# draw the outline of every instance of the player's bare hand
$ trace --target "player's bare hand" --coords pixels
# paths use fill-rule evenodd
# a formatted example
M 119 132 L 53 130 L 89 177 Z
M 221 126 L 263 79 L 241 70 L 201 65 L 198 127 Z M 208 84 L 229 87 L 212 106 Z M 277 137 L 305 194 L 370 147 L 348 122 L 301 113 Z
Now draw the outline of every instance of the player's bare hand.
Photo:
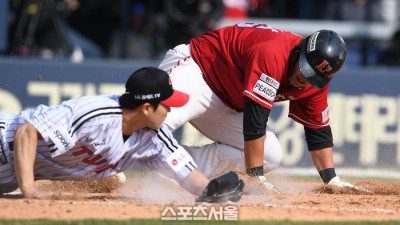
M 30 190 L 26 190 L 22 192 L 24 197 L 26 198 L 37 199 L 54 199 L 56 197 L 55 194 L 50 192 L 38 190 L 36 189 L 32 189 Z
M 347 188 L 352 189 L 363 192 L 369 193 L 373 193 L 373 192 L 362 186 L 353 185 L 353 184 L 340 180 L 341 179 L 337 176 L 336 176 L 329 181 L 328 185 L 337 186 L 335 187 L 343 188 Z

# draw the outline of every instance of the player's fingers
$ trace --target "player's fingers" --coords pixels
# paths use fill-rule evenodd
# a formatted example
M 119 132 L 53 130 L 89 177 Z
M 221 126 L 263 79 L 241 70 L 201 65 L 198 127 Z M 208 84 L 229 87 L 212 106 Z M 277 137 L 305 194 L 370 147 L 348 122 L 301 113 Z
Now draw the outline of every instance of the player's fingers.
M 43 191 L 37 190 L 35 190 L 34 195 L 33 194 L 32 198 L 39 199 L 53 199 L 55 198 L 55 194 L 50 192 Z

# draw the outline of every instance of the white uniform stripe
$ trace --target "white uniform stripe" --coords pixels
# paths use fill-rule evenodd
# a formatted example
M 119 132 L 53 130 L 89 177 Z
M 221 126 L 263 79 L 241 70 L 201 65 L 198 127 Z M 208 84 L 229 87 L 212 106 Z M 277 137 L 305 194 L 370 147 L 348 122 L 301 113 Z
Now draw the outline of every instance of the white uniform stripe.
M 318 127 L 324 127 L 330 125 L 328 124 L 324 124 L 322 125 L 310 123 L 304 120 L 303 120 L 299 117 L 292 113 L 289 113 L 289 117 L 290 116 L 295 119 L 296 119 L 301 123 L 304 125 L 307 125 L 305 124 Z
M 105 112 L 93 115 L 89 117 L 84 120 L 78 125 L 75 127 L 71 127 L 73 128 L 69 131 L 71 134 L 71 136 L 74 135 L 75 132 L 86 122 L 96 117 L 108 115 L 113 115 L 115 114 L 122 115 L 122 112 L 120 111 L 116 111 L 118 112 Z M 71 132 L 72 130 L 72 134 Z
M 197 167 L 194 165 L 193 164 L 190 160 L 189 163 L 192 167 L 192 169 L 195 169 Z
M 179 148 L 175 145 L 174 144 L 170 138 L 168 138 L 168 137 L 164 130 L 163 129 L 159 129 L 159 130 L 163 135 L 164 136 L 166 137 L 168 141 L 174 148 L 175 149 Z
M 122 111 L 120 108 L 116 107 L 110 107 L 106 108 L 101 108 L 87 112 L 79 118 L 73 122 L 72 127 L 71 125 L 71 130 L 76 129 L 78 123 L 81 124 L 88 120 L 88 117 L 91 117 L 97 115 L 109 113 L 122 113 Z
M 120 109 L 120 107 L 101 107 L 103 108 L 98 108 L 90 111 L 76 119 L 72 124 L 72 127 L 74 127 L 76 123 L 78 123 L 81 119 L 89 114 L 100 110 L 115 109 Z
M 51 153 L 53 153 L 57 151 L 59 149 L 53 144 L 48 146 Z
M 48 107 L 42 104 L 34 109 L 23 110 L 19 115 L 7 114 L 0 114 L 0 126 L 5 128 L 0 130 L 0 139 L 5 147 L 5 152 L 8 163 L 0 166 L 0 190 L 4 192 L 11 191 L 13 187 L 18 187 L 13 162 L 13 153 L 8 144 L 14 140 L 14 132 L 18 127 L 27 122 L 31 123 L 40 133 L 44 140 L 39 140 L 37 150 L 34 167 L 35 179 L 73 179 L 77 180 L 86 179 L 96 179 L 114 175 L 129 168 L 132 163 L 137 161 L 167 176 L 182 181 L 196 165 L 190 158 L 180 170 L 171 166 L 167 160 L 169 156 L 181 148 L 171 133 L 165 125 L 155 131 L 147 128 L 136 131 L 124 142 L 122 132 L 122 111 L 118 103 L 119 95 L 103 95 L 101 96 L 89 96 L 65 101 L 60 105 Z
M 272 104 L 269 103 L 263 99 L 250 92 L 246 90 L 244 92 L 252 96 L 261 102 L 271 107 L 272 107 Z
M 163 132 L 158 132 L 162 129 L 158 130 L 156 130 L 157 135 L 161 141 L 165 144 L 169 151 L 174 152 L 177 148 L 177 147 L 173 145 L 171 141 Z
M 187 165 L 184 166 L 190 171 L 194 170 L 192 169 Z

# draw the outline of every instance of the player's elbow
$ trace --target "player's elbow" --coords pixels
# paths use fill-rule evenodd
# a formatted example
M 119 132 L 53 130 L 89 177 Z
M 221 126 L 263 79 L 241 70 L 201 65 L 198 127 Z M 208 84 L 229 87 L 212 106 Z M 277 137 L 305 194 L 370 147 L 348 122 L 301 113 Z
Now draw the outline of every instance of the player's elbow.
M 33 135 L 37 135 L 38 139 L 40 135 L 39 135 L 37 130 L 34 126 L 29 123 L 25 123 L 16 129 L 14 135 L 15 139 L 22 137 L 31 137 Z

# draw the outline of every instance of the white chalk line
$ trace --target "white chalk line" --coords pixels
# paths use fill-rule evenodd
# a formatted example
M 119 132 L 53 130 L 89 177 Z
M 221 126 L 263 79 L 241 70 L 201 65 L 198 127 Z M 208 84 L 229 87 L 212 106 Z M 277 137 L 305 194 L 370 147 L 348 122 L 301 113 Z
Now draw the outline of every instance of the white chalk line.
M 370 209 L 352 208 L 346 208 L 338 207 L 340 208 L 336 208 L 328 209 L 328 211 L 337 212 L 345 212 L 343 211 L 352 212 L 367 213 L 371 212 L 375 212 L 387 214 L 394 214 L 398 213 L 398 210 L 383 209 L 377 208 Z M 268 204 L 263 204 L 264 206 L 274 208 L 286 208 L 291 209 L 295 208 L 309 210 L 319 211 L 323 210 L 319 207 L 315 206 L 311 206 L 297 205 L 299 206 L 291 205 L 283 205 L 267 203 Z
M 400 168 L 364 168 L 342 167 L 336 167 L 335 169 L 337 176 L 350 176 L 364 178 L 369 178 L 374 177 L 379 178 L 400 179 Z M 291 175 L 312 176 L 319 176 L 319 175 L 314 167 L 306 168 L 301 168 L 281 167 L 271 172 L 271 174 L 284 175 Z

